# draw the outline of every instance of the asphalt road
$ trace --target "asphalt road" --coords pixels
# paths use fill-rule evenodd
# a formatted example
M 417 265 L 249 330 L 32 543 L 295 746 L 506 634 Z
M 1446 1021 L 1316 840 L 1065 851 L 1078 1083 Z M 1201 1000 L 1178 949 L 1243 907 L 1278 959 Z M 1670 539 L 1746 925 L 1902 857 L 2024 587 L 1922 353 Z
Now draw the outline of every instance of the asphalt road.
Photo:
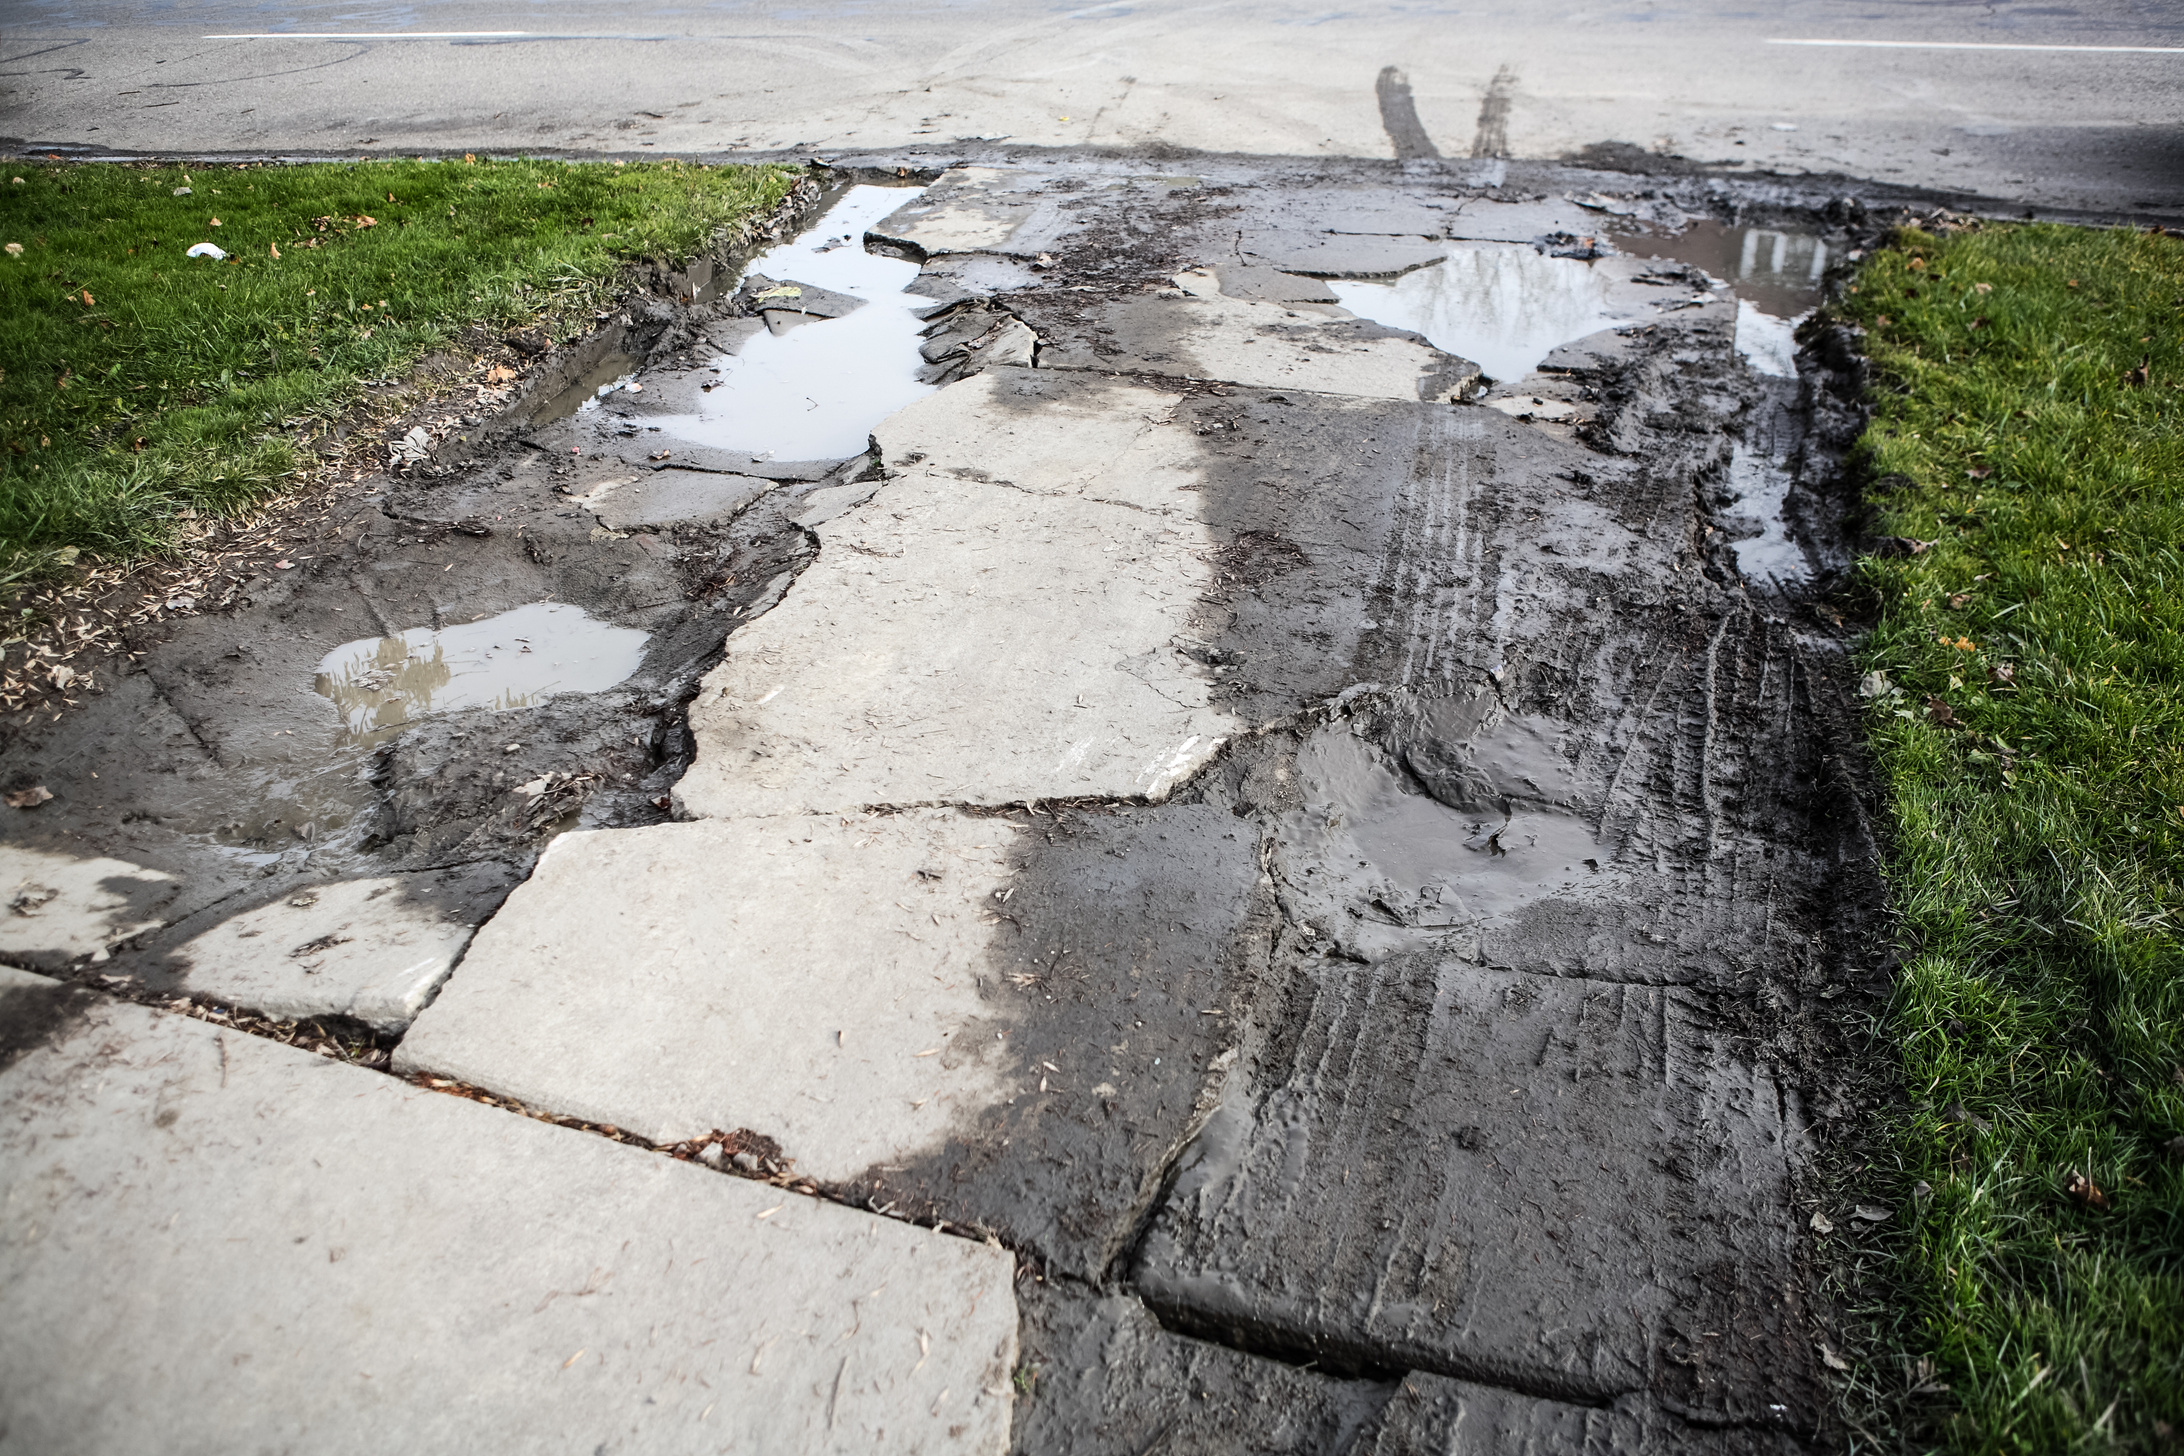
M 1554 157 L 1610 141 L 1753 169 L 1827 172 L 2068 209 L 2184 213 L 2184 7 L 2130 0 L 2086 4 L 1732 3 L 1464 7 L 1425 0 L 1340 10 L 1292 0 L 1171 0 L 1079 7 L 997 0 L 891 6 L 867 3 L 626 5 L 465 0 L 379 5 L 6 0 L 0 80 L 0 134 L 26 145 L 174 152 L 513 149 L 714 154 L 932 145 L 1005 137 L 1014 146 L 1198 150 L 1306 157 L 1404 155 Z

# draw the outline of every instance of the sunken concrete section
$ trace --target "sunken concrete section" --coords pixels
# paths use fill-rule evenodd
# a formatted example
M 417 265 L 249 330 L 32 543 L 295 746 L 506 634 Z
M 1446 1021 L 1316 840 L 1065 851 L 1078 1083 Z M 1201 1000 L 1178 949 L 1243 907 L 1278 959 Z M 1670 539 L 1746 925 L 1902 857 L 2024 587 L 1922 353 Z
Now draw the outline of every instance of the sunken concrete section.
M 1248 386 L 1400 400 L 1452 401 L 1464 398 L 1479 374 L 1478 366 L 1433 348 L 1418 336 L 1354 318 L 1333 309 L 1309 310 L 1276 302 L 1231 298 L 1212 290 L 1198 294 L 1165 290 L 1159 295 L 1120 299 L 1098 310 L 1076 344 L 1050 346 L 1038 357 L 1041 367 L 1135 372 L 1220 381 Z
M 1729 1030 L 1685 992 L 1501 972 L 1427 955 L 1368 970 L 1344 959 L 1294 957 L 1294 980 L 1255 1096 L 1237 1085 L 1186 1158 L 1144 1248 L 1137 1281 L 1149 1300 L 1192 1327 L 1340 1365 L 1394 1365 L 1444 1371 L 1592 1403 L 1643 1390 L 1664 1370 L 1687 1366 L 1679 1395 L 1714 1419 L 1761 1420 L 1784 1401 L 1781 1369 L 1752 1367 L 1755 1349 L 1797 1347 L 1800 1310 L 1783 1277 L 1794 1241 L 1784 1103 L 1770 1075 L 1737 1056 Z
M 498 866 L 484 865 L 453 871 L 329 882 L 297 888 L 191 936 L 165 956 L 166 987 L 281 1019 L 337 1015 L 360 1021 L 378 1032 L 399 1032 L 425 1006 L 453 969 L 477 924 L 491 914 L 508 888 L 508 877 Z
M 1211 673 L 1177 644 L 1212 578 L 1211 541 L 1188 489 L 1196 483 L 1192 437 L 1172 420 L 1176 397 L 1117 383 L 1052 380 L 1035 371 L 1000 369 L 954 386 L 893 416 L 876 434 L 898 477 L 868 503 L 819 527 L 821 554 L 780 607 L 736 634 L 690 710 L 698 760 L 676 789 L 681 808 L 696 816 L 855 811 L 869 806 L 956 803 L 991 805 L 1090 795 L 1160 799 L 1207 760 L 1237 724 L 1211 705 Z
M 269 1042 L 0 970 L 0 1227 L 0 1397 L 7 1449 L 56 1454 L 186 1450 L 717 1449 L 998 1453 L 1007 1442 L 1016 1336 L 1012 1257 L 1001 1250 L 912 1228 L 415 1087 Z
M 998 1231 L 1081 1277 L 1098 1277 L 1117 1256 L 1153 1201 L 1161 1173 L 1212 1107 L 1206 1091 L 1233 1060 L 1237 1025 L 1265 956 L 1271 905 L 1259 884 L 1257 832 L 1216 809 L 1178 808 L 1086 815 L 996 817 L 932 810 L 881 816 L 768 817 L 564 836 L 476 940 L 460 973 L 401 1043 L 396 1069 L 460 1079 L 552 1112 L 615 1125 L 661 1143 L 740 1128 L 774 1140 L 798 1175 L 838 1185 L 859 1203 Z

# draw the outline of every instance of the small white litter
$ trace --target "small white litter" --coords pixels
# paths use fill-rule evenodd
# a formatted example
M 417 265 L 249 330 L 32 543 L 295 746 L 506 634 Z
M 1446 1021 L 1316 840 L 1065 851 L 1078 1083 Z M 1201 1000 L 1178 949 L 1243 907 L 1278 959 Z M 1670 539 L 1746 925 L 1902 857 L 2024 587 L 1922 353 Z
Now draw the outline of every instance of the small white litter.
M 208 242 L 192 245 L 186 252 L 187 257 L 207 257 L 217 261 L 225 259 L 228 255 L 225 250 Z
M 389 447 L 393 463 L 400 465 L 413 463 L 425 459 L 429 454 L 432 442 L 430 434 L 424 426 L 416 426 L 399 439 L 392 442 Z

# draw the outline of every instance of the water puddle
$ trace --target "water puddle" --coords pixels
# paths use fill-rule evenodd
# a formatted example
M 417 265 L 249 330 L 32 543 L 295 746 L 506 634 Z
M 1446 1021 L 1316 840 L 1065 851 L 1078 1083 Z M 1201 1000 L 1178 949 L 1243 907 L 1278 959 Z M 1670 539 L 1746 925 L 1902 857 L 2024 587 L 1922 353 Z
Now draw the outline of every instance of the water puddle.
M 1804 316 L 1781 318 L 1766 313 L 1747 300 L 1739 299 L 1734 346 L 1748 368 L 1756 373 L 1774 378 L 1795 379 L 1797 375 L 1795 364 L 1796 345 L 1794 329 Z
M 1328 280 L 1342 306 L 1362 318 L 1421 334 L 1437 347 L 1477 363 L 1488 378 L 1505 382 L 1523 378 L 1558 346 L 1630 319 L 1610 305 L 1610 283 L 1581 259 L 1545 256 L 1526 244 L 1455 244 L 1445 261 L 1415 270 L 1390 283 Z
M 1675 234 L 1631 233 L 1614 237 L 1617 248 L 1633 255 L 1688 263 L 1733 286 L 1738 297 L 1762 313 L 1781 320 L 1794 320 L 1819 304 L 1821 278 L 1832 256 L 1825 242 L 1815 234 L 1767 228 L 1737 227 L 1710 221 L 1696 221 Z
M 1586 818 L 1554 796 L 1567 769 L 1536 728 L 1510 719 L 1449 754 L 1438 770 L 1429 752 L 1407 777 L 1381 749 L 1357 736 L 1348 723 L 1332 724 L 1313 734 L 1296 761 L 1305 804 L 1280 827 L 1284 849 L 1298 851 L 1287 886 L 1319 931 L 1371 957 L 1414 941 L 1418 932 L 1442 932 L 1476 925 L 1546 898 L 1595 893 L 1615 877 Z M 1431 780 L 1432 794 L 1419 792 L 1419 769 Z
M 626 679 L 639 668 L 648 633 L 599 622 L 574 605 L 537 602 L 461 626 L 411 629 L 396 636 L 364 639 L 337 647 L 318 663 L 313 689 L 334 701 L 349 741 L 376 741 L 431 713 L 477 708 L 516 709 L 563 692 L 600 692 Z
M 571 417 L 587 405 L 592 405 L 632 380 L 642 361 L 634 356 L 617 351 L 609 354 L 556 395 L 539 414 L 538 423 L 543 424 Z
M 867 303 L 849 314 L 751 338 L 736 355 L 721 355 L 713 364 L 723 382 L 700 396 L 696 414 L 645 415 L 645 425 L 696 444 L 788 461 L 845 459 L 865 450 L 872 428 L 899 409 L 935 390 L 919 380 L 920 310 L 934 306 L 931 299 L 903 292 L 919 275 L 919 265 L 865 251 L 861 241 L 867 229 L 919 196 L 923 189 L 853 186 L 805 233 L 751 261 L 748 272 L 851 295 Z
M 1802 582 L 1810 573 L 1803 549 L 1790 537 L 1784 511 L 1793 477 L 1790 471 L 1765 453 L 1743 444 L 1733 446 L 1729 483 L 1736 497 L 1734 505 L 1724 513 L 1724 522 L 1732 528 L 1756 529 L 1756 534 L 1731 541 L 1740 574 L 1753 584 L 1780 587 Z

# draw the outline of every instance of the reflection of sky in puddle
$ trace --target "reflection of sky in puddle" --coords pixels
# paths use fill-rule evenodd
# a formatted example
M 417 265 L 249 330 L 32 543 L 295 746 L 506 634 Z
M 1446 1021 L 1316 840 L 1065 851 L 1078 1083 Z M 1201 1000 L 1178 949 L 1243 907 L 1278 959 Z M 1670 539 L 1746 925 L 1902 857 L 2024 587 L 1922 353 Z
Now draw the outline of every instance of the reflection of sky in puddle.
M 1624 321 L 1625 316 L 1609 311 L 1609 284 L 1583 260 L 1545 256 L 1526 245 L 1456 245 L 1444 262 L 1410 272 L 1391 283 L 1328 280 L 1343 307 L 1363 318 L 1421 334 L 1437 347 L 1477 363 L 1489 378 L 1509 382 L 1530 373 L 1553 348 Z
M 1673 235 L 1638 233 L 1617 236 L 1614 240 L 1619 250 L 1640 257 L 1662 258 L 1691 264 L 1732 285 L 1740 298 L 1771 317 L 1794 318 L 1818 304 L 1821 279 L 1831 256 L 1827 245 L 1816 235 L 1776 229 L 1731 226 L 1709 221 L 1696 221 Z
M 1762 452 L 1740 443 L 1733 447 L 1729 482 L 1737 500 L 1726 516 L 1731 525 L 1741 522 L 1759 525 L 1759 534 L 1731 542 L 1740 574 L 1755 585 L 1787 586 L 1800 582 L 1810 574 L 1803 550 L 1789 535 L 1784 509 L 1792 480 L 1791 472 Z
M 374 736 L 395 730 L 428 714 L 482 707 L 503 710 L 523 707 L 558 692 L 599 692 L 629 677 L 640 664 L 647 633 L 597 622 L 573 604 L 533 603 L 477 622 L 440 629 L 416 628 L 396 636 L 359 640 L 334 649 L 318 665 L 313 688 L 334 701 L 349 735 Z
M 1794 330 L 1804 315 L 1786 319 L 1765 313 L 1749 301 L 1739 299 L 1735 338 L 1736 349 L 1749 368 L 1758 374 L 1787 379 L 1796 379 Z
M 694 443 L 788 460 L 827 460 L 851 457 L 866 449 L 872 428 L 897 410 L 935 390 L 917 379 L 921 322 L 916 310 L 933 307 L 933 300 L 902 292 L 920 273 L 917 264 L 867 253 L 862 246 L 864 231 L 922 194 L 920 189 L 861 186 L 850 188 L 811 230 L 753 260 L 749 271 L 775 279 L 813 285 L 866 299 L 866 305 L 839 319 L 816 321 L 780 333 L 755 335 L 736 355 L 718 360 L 725 386 L 702 395 L 697 414 L 648 416 L 644 423 Z

